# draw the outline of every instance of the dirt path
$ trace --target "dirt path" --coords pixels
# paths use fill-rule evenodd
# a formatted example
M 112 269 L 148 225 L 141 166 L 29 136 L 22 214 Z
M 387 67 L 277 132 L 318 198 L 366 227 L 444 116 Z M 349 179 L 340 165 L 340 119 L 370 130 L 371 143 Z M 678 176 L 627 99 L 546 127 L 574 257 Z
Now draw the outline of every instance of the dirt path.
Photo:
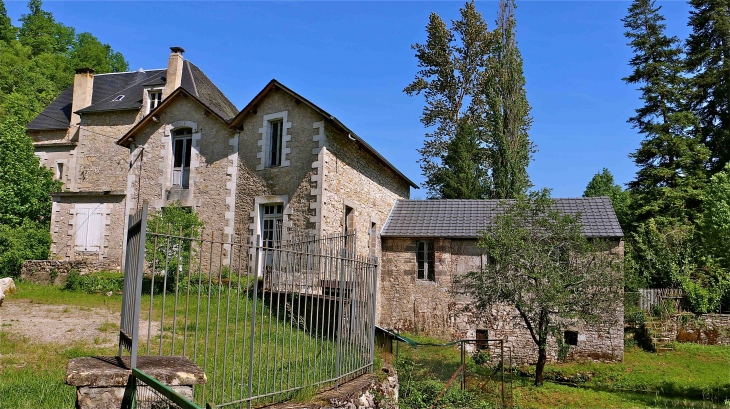
M 92 344 L 102 347 L 111 347 L 117 345 L 120 317 L 119 313 L 104 309 L 85 307 L 42 304 L 25 299 L 6 299 L 0 310 L 0 330 L 24 336 L 31 342 L 70 344 L 78 342 Z M 141 338 L 146 339 L 147 329 L 147 321 L 140 322 Z M 159 326 L 153 324 L 153 335 Z

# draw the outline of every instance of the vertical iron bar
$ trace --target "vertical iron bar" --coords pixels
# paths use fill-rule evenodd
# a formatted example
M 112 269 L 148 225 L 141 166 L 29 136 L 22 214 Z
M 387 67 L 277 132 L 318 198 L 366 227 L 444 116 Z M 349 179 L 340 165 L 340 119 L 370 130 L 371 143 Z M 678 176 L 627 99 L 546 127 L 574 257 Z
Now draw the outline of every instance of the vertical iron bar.
M 250 343 L 249 358 L 248 389 L 248 396 L 249 400 L 247 405 L 248 409 L 251 409 L 252 405 L 251 400 L 253 396 L 253 374 L 254 368 L 253 363 L 255 351 L 254 345 L 255 339 L 255 330 L 257 314 L 258 274 L 260 263 L 260 248 L 256 245 L 254 248 L 254 272 L 253 295 L 252 315 L 253 319 L 251 321 L 251 332 Z M 257 236 L 256 243 L 259 243 L 260 236 Z
M 339 298 L 339 305 L 337 313 L 338 314 L 337 323 L 337 347 L 336 352 L 335 375 L 335 389 L 338 389 L 339 385 L 339 379 L 341 372 L 342 337 L 342 332 L 344 300 L 344 294 L 346 274 L 347 264 L 349 263 L 344 263 L 344 259 L 340 267 Z
M 157 221 L 155 228 L 154 240 L 153 255 L 153 259 L 151 271 L 150 290 L 150 301 L 148 321 L 147 346 L 147 355 L 150 355 L 151 345 L 151 336 L 152 328 L 151 330 L 153 308 L 154 288 L 154 283 L 156 271 L 157 255 L 157 251 L 159 227 L 159 221 Z
M 173 315 L 172 338 L 171 352 L 171 356 L 175 356 L 175 342 L 176 334 L 177 312 L 178 307 L 179 287 L 179 277 L 181 269 L 183 240 L 182 241 L 183 234 L 182 225 L 179 229 L 178 243 L 178 247 L 177 251 L 178 255 L 178 261 L 177 268 L 175 274 L 175 295 Z
M 171 224 L 168 224 L 166 239 L 165 252 L 165 265 L 163 279 L 162 302 L 159 336 L 160 336 L 158 355 L 162 355 L 162 349 L 164 330 L 164 322 L 166 302 L 167 285 L 169 262 L 170 235 L 171 228 Z

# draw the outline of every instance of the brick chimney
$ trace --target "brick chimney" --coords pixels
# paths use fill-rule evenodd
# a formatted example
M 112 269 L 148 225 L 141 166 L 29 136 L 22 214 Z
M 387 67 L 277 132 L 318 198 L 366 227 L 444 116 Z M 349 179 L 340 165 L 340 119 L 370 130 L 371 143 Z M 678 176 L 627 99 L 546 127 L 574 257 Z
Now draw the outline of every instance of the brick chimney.
M 178 88 L 181 84 L 183 69 L 183 54 L 185 50 L 180 47 L 170 47 L 171 53 L 168 62 L 166 77 L 166 83 L 162 97 L 164 99 Z
M 70 125 L 76 125 L 80 124 L 80 116 L 75 112 L 91 105 L 93 89 L 94 71 L 92 68 L 77 68 L 75 72 L 73 87 L 72 105 L 71 114 Z M 71 129 L 72 133 L 76 129 Z

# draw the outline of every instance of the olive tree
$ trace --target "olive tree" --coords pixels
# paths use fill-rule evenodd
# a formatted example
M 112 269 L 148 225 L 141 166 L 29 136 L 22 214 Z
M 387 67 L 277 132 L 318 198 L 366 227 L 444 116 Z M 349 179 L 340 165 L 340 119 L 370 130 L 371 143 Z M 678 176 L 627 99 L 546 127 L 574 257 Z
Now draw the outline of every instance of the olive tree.
M 623 286 L 620 257 L 610 251 L 612 243 L 584 237 L 579 216 L 564 214 L 555 209 L 547 189 L 510 201 L 503 201 L 500 213 L 480 236 L 479 245 L 486 253 L 488 261 L 481 270 L 468 273 L 457 280 L 457 291 L 472 298 L 471 307 L 478 313 L 489 314 L 494 305 L 507 305 L 515 308 L 528 330 L 538 352 L 535 385 L 543 384 L 543 372 L 547 359 L 548 337 L 556 335 L 577 319 L 593 325 L 610 324 L 620 317 L 610 313 L 620 304 Z

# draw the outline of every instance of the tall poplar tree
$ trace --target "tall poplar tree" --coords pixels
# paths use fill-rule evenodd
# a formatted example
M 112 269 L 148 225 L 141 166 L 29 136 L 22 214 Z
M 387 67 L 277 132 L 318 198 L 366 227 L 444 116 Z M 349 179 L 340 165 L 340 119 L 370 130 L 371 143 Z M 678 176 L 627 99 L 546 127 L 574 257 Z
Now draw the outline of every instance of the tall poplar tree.
M 492 169 L 493 189 L 491 197 L 498 199 L 514 198 L 523 195 L 532 185 L 526 169 L 535 150 L 528 133 L 532 123 L 530 112 L 531 108 L 526 96 L 522 57 L 517 45 L 515 28 L 516 24 L 514 13 L 516 5 L 514 0 L 501 0 L 499 13 L 493 37 L 493 44 L 482 86 L 482 93 L 476 98 L 484 103 L 475 104 L 475 108 L 484 106 L 486 110 L 482 113 L 482 119 L 491 149 L 490 162 Z
M 433 180 L 438 193 L 438 197 L 445 199 L 485 199 L 489 197 L 491 190 L 489 183 L 488 170 L 479 159 L 483 156 L 478 136 L 473 127 L 466 123 L 461 123 L 454 138 L 449 142 L 447 153 L 442 162 L 443 166 L 434 173 Z
M 687 68 L 690 72 L 694 91 L 692 98 L 693 107 L 702 125 L 701 136 L 712 152 L 711 167 L 713 172 L 721 171 L 730 159 L 730 0 L 689 0 L 691 7 L 689 25 L 693 30 L 686 43 L 687 55 L 686 60 Z
M 429 190 L 429 196 L 439 197 L 439 186 L 434 176 L 443 165 L 442 162 L 447 154 L 449 143 L 454 137 L 461 122 L 473 122 L 475 118 L 469 113 L 484 110 L 474 104 L 484 103 L 483 99 L 475 98 L 480 89 L 490 49 L 490 34 L 487 25 L 471 0 L 460 9 L 460 19 L 452 21 L 451 29 L 435 12 L 431 14 L 426 28 L 427 38 L 425 43 L 411 45 L 415 51 L 419 69 L 413 82 L 405 88 L 404 92 L 410 96 L 424 94 L 426 104 L 422 112 L 421 121 L 425 126 L 434 128 L 432 132 L 427 133 L 423 147 L 418 150 L 421 155 L 420 165 L 422 172 L 426 179 L 423 186 Z
M 682 51 L 679 38 L 665 35 L 664 18 L 653 0 L 634 0 L 629 8 L 629 14 L 622 20 L 627 30 L 625 34 L 634 53 L 629 63 L 634 72 L 623 80 L 630 84 L 638 84 L 644 105 L 636 110 L 636 115 L 627 120 L 645 137 L 640 147 L 630 155 L 639 168 L 636 179 L 628 184 L 634 195 L 632 206 L 638 222 L 656 217 L 668 221 L 683 221 L 693 218 L 698 207 L 705 182 L 705 165 L 710 151 L 695 137 L 698 127 L 698 120 L 687 107 L 688 89 L 683 72 Z

